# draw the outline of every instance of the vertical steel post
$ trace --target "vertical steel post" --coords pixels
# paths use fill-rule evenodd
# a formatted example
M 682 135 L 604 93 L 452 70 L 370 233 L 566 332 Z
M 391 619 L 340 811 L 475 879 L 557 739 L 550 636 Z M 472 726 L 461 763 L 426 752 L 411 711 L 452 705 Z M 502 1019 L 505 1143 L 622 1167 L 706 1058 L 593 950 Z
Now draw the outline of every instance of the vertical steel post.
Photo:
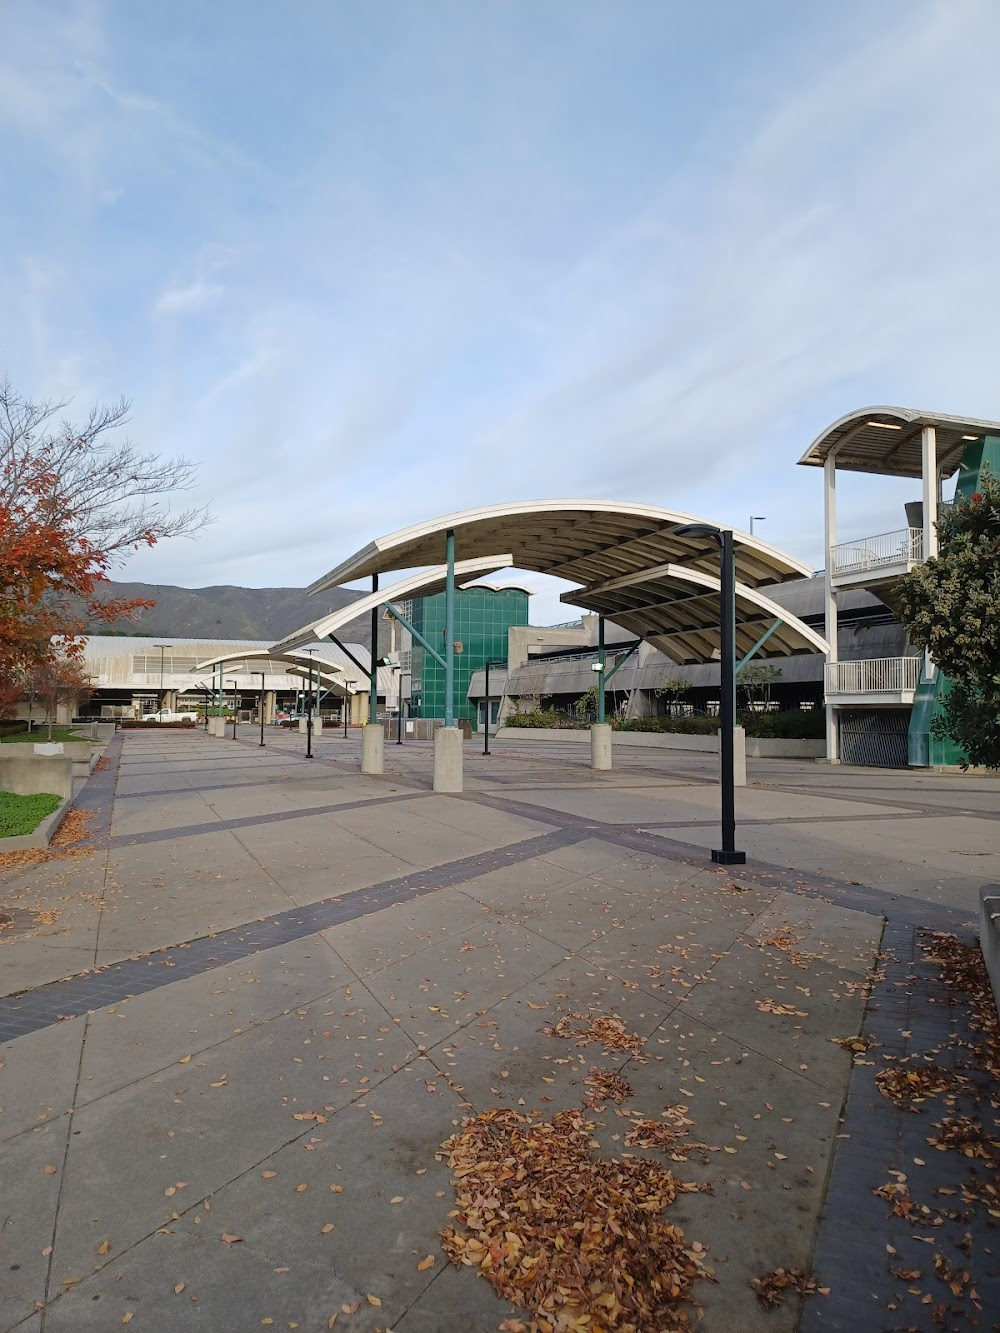
M 378 606 L 372 608 L 370 624 L 371 628 L 370 675 L 369 724 L 376 724 L 378 715 L 377 708 L 378 674 Z M 374 574 L 372 578 L 372 592 L 378 592 L 378 575 Z
M 265 747 L 264 734 L 264 728 L 265 722 L 264 718 L 265 706 L 265 673 L 261 672 L 260 677 L 261 681 L 259 709 L 260 719 L 260 747 Z
M 605 714 L 605 669 L 606 665 L 605 652 L 605 622 L 603 616 L 598 616 L 598 659 L 600 666 L 600 670 L 597 674 L 597 724 L 604 724 L 606 719 Z
M 400 666 L 398 681 L 397 710 L 397 745 L 402 745 L 402 680 L 404 674 Z
M 313 658 L 310 656 L 308 686 L 305 697 L 306 705 L 306 731 L 307 739 L 306 758 L 312 758 L 312 730 L 313 726 L 312 703 L 312 680 Z
M 720 600 L 720 718 L 722 849 L 712 851 L 712 861 L 724 865 L 745 863 L 745 854 L 735 848 L 735 808 L 734 731 L 736 722 L 735 701 L 735 580 L 733 534 L 731 530 L 723 530 L 720 535 L 721 561 Z
M 836 539 L 836 456 L 831 453 L 824 462 L 824 530 L 825 558 L 824 585 L 824 633 L 829 645 L 824 673 L 824 703 L 826 719 L 826 731 L 827 761 L 833 763 L 839 763 L 839 725 L 838 714 L 830 699 L 831 673 L 829 667 L 838 662 L 838 612 L 837 591 L 833 583 Z
M 344 689 L 342 705 L 344 728 L 344 739 L 348 738 L 349 715 L 350 703 L 350 695 L 345 679 L 343 687 Z
M 455 580 L 454 576 L 455 554 L 455 536 L 453 530 L 448 530 L 446 538 L 445 634 L 445 714 L 444 725 L 452 728 L 455 724 L 454 695 L 454 646 Z
M 490 755 L 490 691 L 489 687 L 490 665 L 488 658 L 485 664 L 485 728 L 484 755 Z

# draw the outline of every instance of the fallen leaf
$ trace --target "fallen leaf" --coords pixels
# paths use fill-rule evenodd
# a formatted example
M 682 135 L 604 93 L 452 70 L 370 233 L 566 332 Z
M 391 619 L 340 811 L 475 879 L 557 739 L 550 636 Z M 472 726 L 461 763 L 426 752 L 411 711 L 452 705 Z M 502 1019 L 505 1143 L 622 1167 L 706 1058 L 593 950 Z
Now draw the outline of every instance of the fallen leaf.
M 97 1253 L 100 1255 L 105 1255 L 109 1253 L 110 1249 L 110 1240 L 105 1240 L 98 1246 Z
M 191 1054 L 181 1057 L 178 1063 L 182 1064 L 186 1064 L 190 1062 L 192 1058 Z
M 399 1204 L 404 1202 L 404 1196 L 394 1196 L 390 1201 L 391 1204 Z
M 124 1314 L 121 1322 L 126 1325 L 130 1323 L 134 1316 L 134 1312 L 129 1311 Z
M 56 1174 L 58 1170 L 57 1166 L 51 1163 L 46 1163 L 43 1168 L 44 1173 L 48 1175 Z
M 182 1293 L 185 1289 L 186 1284 L 184 1282 L 180 1282 L 175 1285 L 173 1289 L 174 1293 L 178 1295 Z
M 295 1192 L 300 1193 L 304 1192 L 308 1189 L 308 1185 L 304 1183 L 300 1183 L 295 1188 Z
M 361 1303 L 359 1299 L 351 1302 L 342 1304 L 341 1309 L 343 1313 L 353 1315 L 360 1309 Z
M 327 1223 L 321 1228 L 322 1234 L 328 1234 L 335 1229 L 335 1223 Z
M 369 1293 L 370 1294 L 366 1294 L 366 1298 L 370 1305 L 377 1307 L 380 1307 L 382 1303 L 381 1299 Z
M 433 1267 L 436 1261 L 436 1257 L 431 1254 L 417 1264 L 417 1271 L 425 1271 Z
M 229 1233 L 222 1233 L 221 1240 L 227 1244 L 233 1244 L 243 1242 L 243 1237 Z
M 274 1178 L 279 1174 L 275 1171 L 271 1170 L 264 1170 L 260 1172 L 262 1179 L 270 1179 Z

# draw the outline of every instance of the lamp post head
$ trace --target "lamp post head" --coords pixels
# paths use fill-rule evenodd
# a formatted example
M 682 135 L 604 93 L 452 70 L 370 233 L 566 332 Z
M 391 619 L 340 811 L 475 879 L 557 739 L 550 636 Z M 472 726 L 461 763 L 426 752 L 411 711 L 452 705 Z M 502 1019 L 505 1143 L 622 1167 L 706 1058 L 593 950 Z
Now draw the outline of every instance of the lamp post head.
M 714 525 L 706 523 L 691 523 L 678 526 L 673 529 L 673 534 L 684 537 L 704 537 L 715 541 L 721 544 L 723 531 Z
M 595 672 L 602 672 L 605 668 L 605 663 L 597 661 L 591 664 L 591 670 Z

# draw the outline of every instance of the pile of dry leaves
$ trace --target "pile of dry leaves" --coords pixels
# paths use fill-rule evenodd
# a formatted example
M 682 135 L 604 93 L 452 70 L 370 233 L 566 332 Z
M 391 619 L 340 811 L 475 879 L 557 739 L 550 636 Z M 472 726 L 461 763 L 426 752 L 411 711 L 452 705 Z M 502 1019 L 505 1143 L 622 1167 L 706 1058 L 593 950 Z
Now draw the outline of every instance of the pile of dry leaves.
M 750 1285 L 757 1295 L 757 1299 L 768 1309 L 773 1308 L 782 1303 L 787 1293 L 792 1290 L 803 1296 L 818 1294 L 829 1294 L 829 1288 L 818 1287 L 814 1279 L 805 1274 L 802 1269 L 794 1268 L 778 1268 L 766 1275 L 751 1280 Z
M 583 1015 L 574 1013 L 558 1020 L 553 1026 L 543 1029 L 546 1035 L 573 1040 L 578 1047 L 598 1042 L 606 1051 L 627 1051 L 634 1057 L 640 1058 L 648 1056 L 642 1037 L 638 1034 L 627 1030 L 625 1023 L 614 1015 Z
M 443 1232 L 444 1249 L 454 1263 L 476 1267 L 501 1295 L 532 1312 L 525 1333 L 668 1333 L 689 1327 L 680 1303 L 688 1299 L 695 1280 L 708 1277 L 702 1245 L 686 1245 L 681 1230 L 661 1220 L 661 1213 L 685 1187 L 661 1163 L 630 1157 L 619 1160 L 597 1157 L 592 1124 L 578 1111 L 561 1111 L 551 1121 L 505 1109 L 492 1109 L 470 1121 L 443 1145 L 457 1194 L 456 1222 Z
M 953 1073 L 933 1064 L 922 1064 L 913 1066 L 897 1066 L 880 1070 L 875 1076 L 875 1082 L 882 1096 L 904 1109 L 914 1111 L 929 1097 L 954 1090 L 959 1081 Z
M 626 1078 L 619 1073 L 592 1068 L 590 1074 L 583 1080 L 590 1091 L 584 1103 L 586 1107 L 593 1108 L 608 1101 L 613 1101 L 619 1105 L 633 1096 L 633 1088 Z

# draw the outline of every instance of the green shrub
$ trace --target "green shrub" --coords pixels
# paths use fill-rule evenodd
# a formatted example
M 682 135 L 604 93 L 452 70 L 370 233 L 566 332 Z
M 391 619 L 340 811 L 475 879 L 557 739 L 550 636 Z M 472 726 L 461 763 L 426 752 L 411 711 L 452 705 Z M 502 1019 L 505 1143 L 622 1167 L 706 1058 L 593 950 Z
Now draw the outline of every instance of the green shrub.
M 755 738 L 794 739 L 822 739 L 825 734 L 825 715 L 819 708 L 811 710 L 792 709 L 777 713 L 750 713 L 739 717 L 739 723 L 745 727 L 747 736 Z M 714 735 L 719 729 L 719 717 L 696 714 L 682 717 L 644 717 L 612 723 L 617 730 L 625 731 L 704 735 Z
M 53 813 L 61 803 L 62 797 L 48 793 L 37 793 L 26 795 L 19 795 L 8 792 L 0 792 L 0 838 L 20 836 L 32 833 L 44 818 Z
M 528 712 L 511 713 L 503 722 L 504 727 L 521 728 L 580 729 L 583 724 L 553 710 L 544 710 L 538 709 Z
M 618 721 L 611 723 L 616 730 L 636 732 L 651 732 L 681 734 L 713 735 L 719 730 L 719 720 L 715 717 L 695 714 L 690 716 L 674 717 L 647 717 Z
M 122 720 L 121 725 L 122 729 L 146 729 L 163 731 L 173 729 L 195 729 L 196 722 L 185 720 L 162 723 L 137 720 Z

